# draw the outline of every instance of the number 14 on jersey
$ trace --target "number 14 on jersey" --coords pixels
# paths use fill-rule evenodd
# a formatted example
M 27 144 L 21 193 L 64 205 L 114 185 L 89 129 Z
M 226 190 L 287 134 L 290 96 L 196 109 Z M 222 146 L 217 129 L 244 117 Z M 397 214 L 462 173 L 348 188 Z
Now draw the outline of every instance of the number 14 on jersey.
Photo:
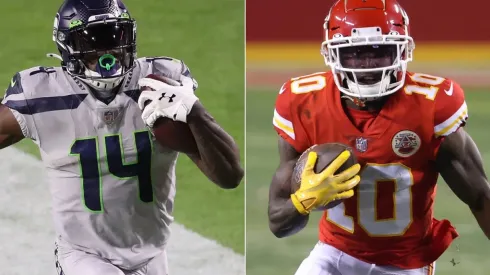
M 70 155 L 78 157 L 82 182 L 82 201 L 89 212 L 101 213 L 104 209 L 103 197 L 102 190 L 103 184 L 101 168 L 101 163 L 107 163 L 107 169 L 112 176 L 121 179 L 137 178 L 139 190 L 139 197 L 141 201 L 147 203 L 153 201 L 153 195 L 151 179 L 151 171 L 152 143 L 150 133 L 147 131 L 134 132 L 135 147 L 137 154 L 137 161 L 129 163 L 124 162 L 124 149 L 122 145 L 122 135 L 118 134 L 105 136 L 103 145 L 106 156 L 106 160 L 102 162 L 99 152 L 99 143 L 97 137 L 91 137 L 75 140 L 72 145 Z

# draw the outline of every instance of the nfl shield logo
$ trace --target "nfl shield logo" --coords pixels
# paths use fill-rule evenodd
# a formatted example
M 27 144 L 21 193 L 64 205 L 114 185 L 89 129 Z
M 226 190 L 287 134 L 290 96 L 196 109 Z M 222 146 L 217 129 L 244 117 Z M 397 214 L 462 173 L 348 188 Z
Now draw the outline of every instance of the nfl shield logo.
M 111 109 L 107 110 L 107 109 L 102 111 L 102 119 L 104 122 L 105 123 L 109 125 L 113 124 L 118 118 L 120 113 L 120 110 L 118 109 Z
M 366 139 L 362 137 L 358 137 L 360 138 L 356 138 L 356 149 L 360 152 L 366 152 L 367 150 L 368 144 L 367 139 Z

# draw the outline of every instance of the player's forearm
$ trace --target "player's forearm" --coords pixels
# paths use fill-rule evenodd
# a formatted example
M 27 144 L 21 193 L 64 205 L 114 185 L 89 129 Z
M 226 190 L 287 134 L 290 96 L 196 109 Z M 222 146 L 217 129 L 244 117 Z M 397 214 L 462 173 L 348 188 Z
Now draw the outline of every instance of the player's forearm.
M 481 198 L 481 209 L 472 209 L 472 212 L 476 219 L 483 232 L 489 240 L 490 238 L 490 198 L 488 197 L 484 197 L 486 198 Z
M 476 145 L 469 135 L 462 129 L 445 138 L 439 150 L 436 161 L 436 165 L 441 175 L 451 189 L 459 199 L 468 205 L 486 236 L 490 239 L 490 185 L 484 170 L 482 158 Z
M 213 118 L 204 108 L 200 103 L 196 103 L 188 117 L 188 124 L 192 132 L 198 146 L 199 154 L 198 165 L 208 178 L 221 187 L 227 189 L 237 187 L 243 178 L 244 172 L 240 164 L 240 156 L 238 147 L 233 138 L 220 127 Z
M 478 184 L 474 184 L 477 186 L 481 186 L 481 188 L 475 188 L 469 192 L 473 193 L 472 199 L 464 202 L 469 206 L 479 225 L 481 229 L 488 239 L 490 239 L 490 195 L 489 184 L 484 173 L 475 173 L 473 174 L 468 174 L 467 176 L 472 178 L 474 177 L 469 175 L 475 175 L 476 181 L 481 182 Z
M 299 154 L 287 143 L 281 139 L 279 141 L 279 148 L 281 159 L 279 166 L 276 171 L 271 182 L 269 190 L 269 199 L 268 208 L 269 226 L 272 233 L 279 238 L 287 237 L 296 233 L 305 227 L 308 221 L 308 215 L 301 215 L 293 204 L 290 197 L 292 191 L 291 180 L 295 165 L 299 156 Z
M 269 226 L 271 231 L 276 237 L 281 238 L 290 236 L 294 234 L 303 229 L 306 225 L 308 221 L 308 215 L 303 215 L 299 213 L 292 203 L 290 199 L 274 199 L 276 200 L 269 205 Z

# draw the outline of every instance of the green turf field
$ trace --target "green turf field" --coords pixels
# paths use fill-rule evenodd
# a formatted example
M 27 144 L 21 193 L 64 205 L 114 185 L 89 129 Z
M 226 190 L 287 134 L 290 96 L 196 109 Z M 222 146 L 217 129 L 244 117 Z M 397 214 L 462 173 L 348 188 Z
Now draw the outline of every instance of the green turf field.
M 296 235 L 285 239 L 277 239 L 269 232 L 267 217 L 268 185 L 278 162 L 276 140 L 276 135 L 271 123 L 275 98 L 277 93 L 273 91 L 266 91 L 248 90 L 247 95 L 247 228 L 247 275 L 293 274 L 300 263 L 308 254 L 316 242 L 317 238 L 317 222 L 320 214 L 311 219 L 308 227 Z M 436 274 L 458 275 L 463 274 L 489 274 L 490 266 L 488 259 L 490 252 L 489 248 L 490 244 L 481 232 L 469 210 L 452 194 L 442 180 L 439 184 L 438 195 L 436 201 L 436 217 L 450 219 L 461 235 L 437 263 Z M 467 129 L 479 146 L 485 159 L 490 160 L 490 146 L 488 142 L 488 125 L 490 94 L 482 90 L 466 90 L 467 102 L 470 114 L 470 118 Z M 454 266 L 449 262 L 453 259 L 460 264 Z M 487 161 L 486 170 L 490 172 L 490 165 Z
M 243 89 L 244 85 L 244 2 L 240 0 L 215 0 L 201 1 L 183 0 L 179 1 L 141 0 L 124 1 L 138 24 L 138 56 L 166 55 L 184 60 L 199 83 L 198 95 L 203 103 L 219 122 L 239 143 L 243 160 L 244 150 L 244 93 Z M 175 213 L 176 221 L 206 237 L 214 239 L 237 252 L 244 254 L 244 185 L 235 190 L 221 190 L 202 176 L 198 170 L 184 155 L 179 161 L 177 172 L 178 183 Z M 0 19 L 0 32 L 3 38 L 0 59 L 3 65 L 0 69 L 0 79 L 6 89 L 12 76 L 18 71 L 34 66 L 58 66 L 60 61 L 44 57 L 47 52 L 58 53 L 51 39 L 54 17 L 63 0 L 32 1 L 30 0 L 2 1 L 3 15 Z M 37 154 L 37 148 L 29 141 L 23 141 L 18 146 L 33 154 Z

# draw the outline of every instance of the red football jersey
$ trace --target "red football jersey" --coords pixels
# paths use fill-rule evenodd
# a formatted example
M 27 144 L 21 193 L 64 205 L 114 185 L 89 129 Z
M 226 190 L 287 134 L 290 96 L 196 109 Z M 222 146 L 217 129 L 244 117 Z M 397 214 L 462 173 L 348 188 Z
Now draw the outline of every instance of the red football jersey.
M 319 239 L 358 259 L 379 265 L 389 265 L 407 269 L 423 267 L 433 262 L 445 251 L 457 234 L 455 230 L 447 220 L 439 221 L 433 218 L 433 206 L 438 175 L 435 165 L 436 154 L 443 137 L 452 133 L 465 124 L 468 114 L 463 91 L 459 85 L 451 80 L 425 74 L 407 73 L 405 87 L 390 96 L 381 110 L 370 119 L 353 110 L 347 115 L 341 103 L 341 92 L 337 89 L 330 71 L 292 79 L 284 84 L 277 98 L 273 121 L 276 131 L 300 153 L 315 144 L 338 142 L 351 146 L 362 168 L 360 184 L 356 187 L 354 196 L 335 207 L 325 212 L 319 224 Z

